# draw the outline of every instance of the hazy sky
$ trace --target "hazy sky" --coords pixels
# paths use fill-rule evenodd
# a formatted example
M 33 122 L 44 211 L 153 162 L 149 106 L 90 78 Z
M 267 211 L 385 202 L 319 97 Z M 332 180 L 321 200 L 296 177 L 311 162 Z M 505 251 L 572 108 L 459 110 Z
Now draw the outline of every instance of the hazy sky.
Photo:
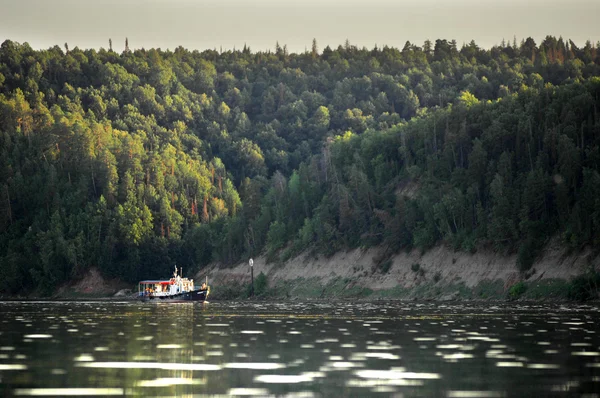
M 273 0 L 252 1 L 248 0 L 0 0 L 0 42 L 9 39 L 22 43 L 27 42 L 34 48 L 47 48 L 57 44 L 62 47 L 66 41 L 71 48 L 108 48 L 108 38 L 112 38 L 114 51 L 122 51 L 126 36 L 132 49 L 157 47 L 173 49 L 179 45 L 191 49 L 224 48 L 242 48 L 245 43 L 254 51 L 274 48 L 277 40 L 282 46 L 286 43 L 290 52 L 300 52 L 311 47 L 312 39 L 316 38 L 320 50 L 327 45 L 336 47 L 349 39 L 352 44 L 372 48 L 375 44 L 402 47 L 407 40 L 420 46 L 427 37 L 433 41 L 438 38 L 455 39 L 460 45 L 473 39 L 481 46 L 487 48 L 506 39 L 533 37 L 538 44 L 546 35 L 562 36 L 582 45 L 589 39 L 594 43 L 600 39 L 598 19 L 600 15 L 600 0 L 413 0 L 307 0 L 303 1 Z

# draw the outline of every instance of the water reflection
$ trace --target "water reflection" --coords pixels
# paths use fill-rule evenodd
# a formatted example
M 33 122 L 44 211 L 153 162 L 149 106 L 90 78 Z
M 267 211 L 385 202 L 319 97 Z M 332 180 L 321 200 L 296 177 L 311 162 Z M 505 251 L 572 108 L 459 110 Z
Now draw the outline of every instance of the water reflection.
M 600 345 L 597 306 L 555 306 L 548 304 L 507 306 L 503 304 L 357 303 L 247 303 L 238 302 L 201 304 L 87 302 L 79 303 L 43 302 L 4 302 L 0 307 L 0 394 L 4 396 L 179 396 L 183 395 L 286 396 L 437 396 L 460 397 L 537 396 L 568 396 L 599 393 L 600 389 Z

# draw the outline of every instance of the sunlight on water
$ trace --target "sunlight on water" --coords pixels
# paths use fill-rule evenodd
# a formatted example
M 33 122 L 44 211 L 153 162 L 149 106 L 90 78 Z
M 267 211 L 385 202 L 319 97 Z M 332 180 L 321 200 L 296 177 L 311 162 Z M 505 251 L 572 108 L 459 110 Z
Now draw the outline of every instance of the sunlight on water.
M 260 369 L 264 370 L 269 369 L 279 369 L 286 368 L 286 365 L 281 363 L 263 363 L 239 362 L 237 363 L 227 363 L 223 365 L 224 368 L 237 369 Z
M 400 359 L 400 356 L 394 354 L 382 352 L 371 352 L 363 353 L 357 352 L 359 353 L 353 353 L 351 359 L 354 360 L 363 360 L 367 358 L 374 358 L 392 360 L 396 360 Z
M 151 369 L 174 370 L 188 370 L 213 371 L 222 369 L 222 366 L 210 364 L 196 364 L 174 363 L 141 362 L 92 362 L 88 363 L 84 363 L 77 365 L 78 367 L 94 368 L 130 369 Z
M 447 395 L 448 398 L 495 398 L 504 397 L 508 396 L 505 393 L 497 391 L 449 391 Z
M 22 396 L 107 396 L 124 395 L 124 390 L 121 388 L 30 388 L 28 389 L 17 389 L 14 391 L 15 395 Z
M 532 363 L 530 364 L 528 364 L 527 367 L 533 369 L 559 369 L 560 367 L 559 365 L 553 364 L 552 364 Z
M 260 388 L 232 388 L 228 390 L 227 395 L 232 396 L 268 396 L 269 394 L 269 390 Z
M 525 365 L 521 362 L 497 362 L 496 365 L 498 367 L 522 367 Z
M 331 362 L 327 362 L 321 367 L 320 371 L 339 370 L 351 369 L 353 368 L 364 367 L 364 364 L 357 362 L 335 361 Z
M 183 345 L 179 344 L 159 344 L 155 347 L 158 349 L 180 349 L 184 347 Z
M 440 379 L 441 375 L 434 373 L 426 373 L 408 372 L 397 370 L 360 370 L 353 373 L 359 377 L 369 379 Z
M 288 384 L 308 382 L 312 382 L 315 378 L 308 375 L 258 375 L 260 376 L 255 376 L 253 380 L 260 383 L 284 384 Z
M 203 380 L 197 379 L 173 378 L 160 378 L 152 380 L 139 380 L 135 381 L 134 386 L 141 387 L 165 387 L 179 385 L 199 385 L 207 383 Z
M 48 334 L 30 334 L 23 336 L 24 338 L 31 339 L 48 339 L 53 337 L 52 335 Z
M 436 338 L 434 337 L 418 337 L 413 339 L 414 341 L 419 342 L 436 341 Z
M 460 353 L 455 353 L 453 354 L 448 354 L 442 355 L 442 358 L 445 360 L 451 360 L 451 361 L 463 359 L 467 359 L 474 358 L 474 355 L 470 354 Z
M 26 370 L 27 368 L 27 366 L 22 364 L 0 364 L 0 370 Z
M 155 357 L 148 355 L 136 355 L 131 359 L 134 361 L 145 361 L 150 362 L 155 359 L 153 358 Z
M 351 379 L 346 382 L 346 386 L 350 387 L 354 387 L 375 388 L 385 385 L 393 386 L 412 387 L 416 387 L 423 386 L 424 382 L 420 380 L 394 379 L 381 379 L 373 380 Z
M 88 354 L 81 354 L 81 355 L 75 358 L 74 359 L 75 362 L 87 362 L 94 361 L 94 357 L 92 355 Z
M 112 395 L 133 396 L 279 396 L 283 397 L 320 396 L 406 396 L 490 397 L 513 396 L 517 385 L 520 396 L 594 396 L 600 385 L 600 338 L 598 334 L 600 311 L 597 305 L 580 306 L 518 303 L 483 305 L 478 303 L 328 302 L 303 303 L 290 301 L 283 303 L 214 302 L 209 305 L 143 305 L 128 303 L 44 303 L 44 311 L 37 304 L 5 304 L 0 306 L 0 396 L 108 396 Z
M 580 351 L 578 352 L 572 352 L 571 355 L 576 356 L 600 356 L 600 352 L 588 351 Z

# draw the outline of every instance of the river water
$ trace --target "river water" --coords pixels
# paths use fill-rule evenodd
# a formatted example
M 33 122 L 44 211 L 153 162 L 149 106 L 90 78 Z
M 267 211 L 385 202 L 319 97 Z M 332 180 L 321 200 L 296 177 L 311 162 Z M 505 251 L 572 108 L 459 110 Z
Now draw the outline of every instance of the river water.
M 330 302 L 216 302 L 197 304 L 117 302 L 0 302 L 0 396 L 250 396 L 331 397 L 398 396 L 483 397 L 600 396 L 600 308 L 596 305 L 486 303 Z

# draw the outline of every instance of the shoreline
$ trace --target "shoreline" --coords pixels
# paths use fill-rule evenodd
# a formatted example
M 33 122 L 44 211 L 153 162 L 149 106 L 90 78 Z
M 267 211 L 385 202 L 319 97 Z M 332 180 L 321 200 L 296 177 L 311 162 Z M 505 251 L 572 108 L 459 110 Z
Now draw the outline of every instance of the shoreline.
M 591 271 L 596 273 L 600 268 L 600 255 L 589 248 L 576 253 L 567 253 L 558 245 L 549 245 L 527 272 L 520 272 L 516 266 L 516 254 L 509 255 L 483 250 L 472 253 L 456 252 L 445 246 L 439 245 L 424 253 L 416 250 L 386 256 L 385 248 L 379 247 L 364 250 L 356 249 L 337 253 L 330 257 L 314 256 L 306 252 L 284 262 L 267 263 L 264 256 L 255 258 L 253 264 L 256 294 L 267 298 L 334 299 L 382 300 L 397 299 L 410 301 L 499 300 L 561 300 L 568 301 L 573 289 L 573 281 Z M 208 278 L 214 287 L 212 294 L 217 298 L 235 298 L 243 296 L 251 281 L 250 268 L 246 262 L 231 266 L 213 264 L 197 273 L 194 278 Z M 264 280 L 256 286 L 262 272 Z M 597 295 L 587 299 L 598 299 Z
M 380 302 L 384 301 L 423 302 L 488 302 L 499 301 L 566 302 L 573 301 L 573 291 L 576 280 L 591 271 L 597 274 L 600 269 L 600 255 L 589 249 L 573 254 L 566 253 L 557 246 L 548 248 L 527 272 L 519 272 L 516 267 L 516 255 L 503 255 L 495 252 L 482 250 L 475 253 L 455 252 L 447 247 L 440 245 L 424 253 L 417 251 L 399 253 L 386 257 L 384 248 L 378 247 L 365 250 L 358 249 L 335 253 L 332 257 L 315 256 L 305 252 L 284 262 L 267 262 L 264 255 L 253 260 L 255 297 L 250 299 L 251 272 L 246 261 L 230 266 L 211 264 L 195 274 L 194 279 L 202 280 L 207 277 L 212 287 L 211 296 L 214 301 L 234 300 L 295 301 L 303 300 Z M 104 280 L 97 269 L 90 269 L 82 280 L 60 288 L 52 296 L 0 297 L 4 301 L 135 301 L 137 297 L 130 285 L 118 280 Z M 599 300 L 599 288 L 594 292 L 584 292 L 584 300 Z

